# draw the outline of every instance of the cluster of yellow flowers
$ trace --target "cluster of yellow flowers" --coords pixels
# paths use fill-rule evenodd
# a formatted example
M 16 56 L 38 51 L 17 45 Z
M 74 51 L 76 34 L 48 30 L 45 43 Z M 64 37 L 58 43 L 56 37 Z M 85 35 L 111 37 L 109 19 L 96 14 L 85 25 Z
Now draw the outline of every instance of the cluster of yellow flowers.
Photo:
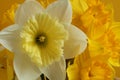
M 30 80 L 34 79 L 42 73 L 46 76 L 51 80 L 62 80 L 65 78 L 56 78 L 58 77 L 62 77 L 66 74 L 64 74 L 64 70 L 65 68 L 61 66 L 66 64 L 62 63 L 61 64 L 62 60 L 64 62 L 63 58 L 68 59 L 72 58 L 73 62 L 74 63 L 70 64 L 69 60 L 67 66 L 66 72 L 67 70 L 67 74 L 68 80 L 119 80 L 120 74 L 120 22 L 116 22 L 114 19 L 114 10 L 112 6 L 108 4 L 109 5 L 107 5 L 100 0 L 67 0 L 64 2 L 58 0 L 58 2 L 55 0 L 38 0 L 34 2 L 35 0 L 30 0 L 31 1 L 33 1 L 33 4 L 28 2 L 30 1 L 26 0 L 24 4 L 20 7 L 19 6 L 20 3 L 24 1 L 24 0 L 18 1 L 13 0 L 13 4 L 11 1 L 11 7 L 7 10 L 3 11 L 0 15 L 0 32 L 1 30 L 0 36 L 0 80 L 11 80 L 15 78 L 15 76 L 14 69 L 15 69 L 16 74 L 18 79 L 23 80 L 30 79 Z M 33 66 L 29 68 L 35 67 L 35 70 L 31 70 L 31 72 L 35 73 L 31 79 L 24 76 L 23 76 L 26 73 L 28 77 L 30 73 L 30 71 L 24 73 L 23 75 L 22 74 L 23 72 L 16 69 L 18 68 L 21 63 L 19 64 L 20 60 L 16 60 L 20 57 L 26 58 L 25 60 L 29 62 L 31 62 L 27 65 L 25 62 L 25 66 L 31 66 Z M 1 38 L 4 38 L 3 34 L 8 35 L 6 34 L 9 34 L 18 38 L 16 40 L 14 37 L 10 37 L 12 38 L 16 41 L 20 40 L 21 42 L 17 45 L 22 44 L 23 52 L 21 48 L 21 47 L 14 44 L 16 47 L 16 50 L 14 50 L 15 47 L 11 48 L 11 43 L 6 44 Z M 66 3 L 65 6 L 69 4 L 69 1 L 72 6 L 72 20 L 70 20 L 70 13 L 67 17 L 67 10 L 68 12 L 71 10 L 67 9 L 71 6 L 64 7 L 66 8 L 66 14 L 64 11 L 64 14 L 52 12 L 53 9 L 53 11 L 57 11 L 56 4 L 59 3 L 62 8 L 64 8 L 63 3 Z M 24 13 L 24 12 L 29 6 L 33 6 L 35 3 L 36 7 L 37 8 L 33 8 L 33 13 L 40 13 L 28 19 L 28 16 L 31 16 L 32 11 L 29 11 L 29 13 L 27 13 L 27 18 Z M 74 37 L 70 38 L 68 37 L 71 36 L 77 36 L 78 41 L 83 41 L 83 44 L 82 44 L 78 42 L 79 45 L 73 44 L 72 45 L 72 40 L 74 43 Z M 83 34 L 80 36 L 76 34 L 72 33 L 73 32 L 77 32 L 76 28 L 72 31 L 70 26 L 75 27 L 75 26 L 84 32 L 80 32 L 80 34 Z M 8 26 L 13 24 L 15 23 L 14 27 L 15 26 L 24 26 L 24 28 L 12 27 L 14 28 L 4 29 Z M 54 72 L 54 67 L 58 67 L 57 70 L 62 69 L 62 76 L 61 75 L 59 71 L 58 72 L 58 76 L 56 75 L 57 73 Z M 15 65 L 13 70 L 13 60 L 14 56 L 16 61 L 14 63 L 18 63 L 18 65 Z M 14 35 L 10 33 L 10 29 L 12 29 L 15 28 L 14 34 L 16 33 L 16 35 Z M 18 54 L 20 56 L 13 55 L 14 54 L 9 51 L 11 51 L 17 54 L 17 53 L 24 53 L 22 54 Z M 43 9 L 40 7 L 41 8 L 39 11 L 39 5 L 37 1 L 42 5 Z M 61 62 L 58 63 L 54 64 L 53 63 L 55 61 L 59 61 L 59 59 Z M 20 69 L 26 68 L 26 72 L 27 71 L 27 67 L 20 67 Z M 20 37 L 19 39 L 17 34 L 19 33 Z M 54 19 L 54 15 L 58 17 L 58 19 L 55 17 Z M 7 3 L 6 3 L 2 6 L 4 7 Z M 25 15 L 22 18 L 21 15 Z M 38 27 L 42 25 L 44 27 Z M 84 37 L 81 40 L 81 36 Z M 54 76 L 50 74 L 54 73 Z M 54 65 L 53 66 L 49 66 L 52 64 Z M 71 53 L 73 55 L 68 55 Z M 48 68 L 43 68 L 47 66 Z M 64 47 L 64 51 L 63 52 L 63 47 Z M 52 68 L 52 69 L 49 70 L 49 68 Z M 20 33 L 18 31 L 21 30 Z M 24 55 L 25 53 L 25 56 L 21 56 Z M 62 9 L 59 10 L 62 11 Z M 17 49 L 20 48 L 20 50 Z M 24 10 L 23 12 L 21 11 Z M 65 26 L 66 28 L 63 27 Z M 18 28 L 19 30 L 17 31 Z M 86 41 L 87 38 L 87 43 Z M 64 55 L 63 54 L 65 51 Z
M 115 68 L 116 67 L 120 68 L 120 52 L 119 54 L 120 48 L 120 33 L 119 35 L 120 29 L 120 22 L 115 22 L 113 19 L 113 8 L 104 4 L 104 3 L 99 0 L 87 0 L 86 2 L 83 0 L 74 0 L 72 1 L 73 9 L 73 24 L 74 24 L 81 29 L 87 34 L 88 38 L 88 46 L 86 50 L 80 55 L 76 56 L 76 57 L 73 64 L 68 67 L 67 71 L 69 80 L 114 80 L 115 79 L 119 80 L 116 75 L 117 74 L 119 74 L 119 68 L 117 72 L 116 73 Z M 81 1 L 81 5 L 76 5 L 76 2 L 74 1 Z M 80 7 L 77 6 L 82 6 L 82 8 Z M 114 65 L 115 67 L 113 67 Z

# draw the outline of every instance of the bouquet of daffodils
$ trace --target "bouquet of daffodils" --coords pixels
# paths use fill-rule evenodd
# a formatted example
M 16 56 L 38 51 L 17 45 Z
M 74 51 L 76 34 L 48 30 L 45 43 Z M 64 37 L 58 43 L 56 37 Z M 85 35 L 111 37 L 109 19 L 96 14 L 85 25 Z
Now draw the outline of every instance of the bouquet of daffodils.
M 12 3 L 12 5 L 7 11 L 3 12 L 1 17 L 0 24 L 0 80 L 120 80 L 119 78 L 120 62 L 120 22 L 114 21 L 113 13 L 113 9 L 111 5 L 105 5 L 102 1 L 98 0 L 26 0 Z

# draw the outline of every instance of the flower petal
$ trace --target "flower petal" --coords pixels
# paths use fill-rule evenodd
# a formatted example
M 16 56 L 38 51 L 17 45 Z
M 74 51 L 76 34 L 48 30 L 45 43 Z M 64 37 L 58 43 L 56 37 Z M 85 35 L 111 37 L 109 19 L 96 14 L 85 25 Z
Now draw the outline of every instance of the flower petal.
M 15 22 L 20 25 L 23 25 L 27 20 L 30 16 L 34 15 L 43 11 L 43 9 L 41 5 L 35 0 L 26 0 L 23 4 L 22 3 L 18 9 L 17 9 L 15 17 Z
M 18 78 L 18 80 L 35 80 L 39 77 L 40 77 L 41 72 L 40 72 L 38 68 L 33 64 L 32 63 L 28 57 L 28 56 L 25 55 L 22 51 L 21 49 L 20 51 L 16 52 L 18 54 L 15 54 L 14 64 L 14 68 L 17 76 Z
M 72 5 L 73 11 L 74 13 L 72 14 L 76 13 L 74 14 L 79 14 L 80 15 L 84 13 L 88 8 L 88 6 L 85 0 L 70 0 Z
M 79 69 L 80 69 L 77 64 L 72 64 L 74 65 L 69 65 L 67 69 L 67 73 L 69 80 L 81 80 L 80 77 L 80 73 L 79 75 L 80 71 Z
M 69 22 L 70 23 L 72 19 L 72 10 L 70 2 L 67 0 L 60 0 L 56 1 L 49 5 L 46 10 L 48 11 L 48 14 L 49 12 L 52 17 L 56 17 L 62 22 Z
M 65 41 L 64 50 L 65 55 L 64 53 L 64 55 L 66 59 L 71 58 L 73 58 L 76 54 L 80 54 L 81 53 L 86 49 L 87 45 L 87 36 L 82 32 L 84 31 L 82 31 L 76 27 L 72 25 L 67 26 L 69 27 L 65 27 L 68 31 L 69 35 L 69 39 Z
M 18 47 L 18 43 L 17 43 L 19 39 L 18 36 L 19 38 L 19 29 L 22 28 L 17 25 L 17 24 L 13 24 L 15 25 L 12 25 L 4 29 L 0 32 L 0 43 L 6 48 L 11 51 L 12 51 L 14 46 L 17 48 Z
M 65 70 L 66 66 L 64 57 L 62 57 L 60 61 L 54 63 L 45 68 L 42 68 L 41 71 L 44 75 L 48 77 L 48 79 L 53 80 L 65 80 L 66 75 L 66 71 Z

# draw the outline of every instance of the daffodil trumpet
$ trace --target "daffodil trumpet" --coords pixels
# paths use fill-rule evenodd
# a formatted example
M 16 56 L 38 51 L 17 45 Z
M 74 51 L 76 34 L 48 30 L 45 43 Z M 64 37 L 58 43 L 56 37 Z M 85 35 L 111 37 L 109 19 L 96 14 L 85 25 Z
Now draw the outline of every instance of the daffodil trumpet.
M 15 16 L 15 24 L 11 25 L 4 29 L 0 32 L 0 42 L 3 46 L 9 50 L 14 53 L 14 67 L 18 80 L 36 80 L 42 73 L 46 76 L 51 80 L 65 80 L 66 74 L 66 66 L 65 59 L 73 58 L 76 55 L 82 53 L 85 49 L 87 45 L 87 38 L 85 34 L 79 29 L 73 25 L 71 24 L 72 18 L 72 9 L 69 0 L 58 0 L 52 3 L 46 7 L 46 9 L 43 8 L 40 3 L 35 0 L 27 0 L 22 4 L 20 5 L 16 11 Z

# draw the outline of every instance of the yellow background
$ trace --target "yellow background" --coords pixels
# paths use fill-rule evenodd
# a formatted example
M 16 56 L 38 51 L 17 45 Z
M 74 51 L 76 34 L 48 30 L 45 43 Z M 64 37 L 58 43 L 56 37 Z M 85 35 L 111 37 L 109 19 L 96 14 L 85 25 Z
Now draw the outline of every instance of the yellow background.
M 25 0 L 0 0 L 0 15 L 6 10 L 10 8 L 12 4 L 18 2 L 16 3 L 21 3 Z

